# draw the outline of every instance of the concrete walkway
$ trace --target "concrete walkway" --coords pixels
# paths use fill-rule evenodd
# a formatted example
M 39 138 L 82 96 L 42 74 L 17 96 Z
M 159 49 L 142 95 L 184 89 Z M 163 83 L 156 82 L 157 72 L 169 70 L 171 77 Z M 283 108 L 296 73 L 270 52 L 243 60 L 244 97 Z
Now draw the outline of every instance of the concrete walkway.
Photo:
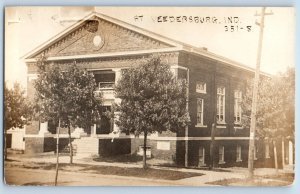
M 245 179 L 247 176 L 247 168 L 227 168 L 223 170 L 218 171 L 218 170 L 213 171 L 209 170 L 195 169 L 180 168 L 170 167 L 155 166 L 150 164 L 151 168 L 171 170 L 185 172 L 192 172 L 201 173 L 205 175 L 176 180 L 177 185 L 198 186 L 209 186 L 207 183 L 209 182 L 218 181 L 226 179 L 230 179 L 234 178 Z M 128 168 L 140 168 L 143 166 L 138 163 L 125 163 L 115 162 L 111 163 L 107 162 L 101 162 L 95 161 L 91 158 L 83 158 L 74 156 L 73 163 L 78 164 L 93 165 L 106 166 L 110 166 Z M 55 155 L 28 156 L 24 155 L 17 155 L 9 155 L 9 159 L 18 161 L 23 162 L 46 163 L 56 163 L 56 159 Z M 254 173 L 257 175 L 268 175 L 276 173 L 275 169 L 256 169 Z M 62 163 L 69 163 L 69 156 L 60 156 L 59 161 Z M 172 183 L 174 184 L 174 180 Z

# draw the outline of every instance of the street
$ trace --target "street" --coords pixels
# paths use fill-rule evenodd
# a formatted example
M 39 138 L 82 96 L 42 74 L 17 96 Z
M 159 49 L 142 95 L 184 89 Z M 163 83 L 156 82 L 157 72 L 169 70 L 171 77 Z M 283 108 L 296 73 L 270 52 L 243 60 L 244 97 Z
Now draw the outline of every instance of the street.
M 106 175 L 86 173 L 72 172 L 59 171 L 58 180 L 58 186 L 177 186 L 181 185 L 175 181 L 154 180 L 148 179 L 110 175 Z M 5 169 L 5 178 L 6 184 L 13 185 L 45 185 L 53 186 L 54 182 L 55 172 L 54 170 L 45 170 L 27 169 L 17 167 Z
M 272 186 L 288 185 L 292 183 L 294 179 L 294 172 L 285 172 L 283 169 L 278 172 L 274 169 L 255 169 L 255 179 L 251 180 L 246 180 L 247 174 L 247 169 L 243 168 L 233 168 L 209 170 L 199 169 L 174 168 L 158 166 L 150 166 L 147 170 L 143 170 L 140 164 L 132 163 L 133 164 L 118 163 L 98 162 L 91 160 L 75 158 L 73 165 L 67 164 L 68 156 L 61 157 L 62 163 L 60 164 L 58 178 L 58 186 L 213 186 L 220 185 L 251 186 L 255 185 L 268 186 Z M 53 186 L 55 174 L 55 157 L 34 157 L 28 158 L 15 156 L 10 156 L 10 160 L 5 161 L 5 182 L 9 185 L 34 185 Z

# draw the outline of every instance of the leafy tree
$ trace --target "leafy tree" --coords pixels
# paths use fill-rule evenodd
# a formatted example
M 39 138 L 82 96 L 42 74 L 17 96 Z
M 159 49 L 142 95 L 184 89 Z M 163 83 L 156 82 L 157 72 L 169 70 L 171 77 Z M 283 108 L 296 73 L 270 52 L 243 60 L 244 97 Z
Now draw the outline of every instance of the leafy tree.
M 100 118 L 101 94 L 96 98 L 94 91 L 96 90 L 96 85 L 93 74 L 83 69 L 78 68 L 75 63 L 73 64 L 62 67 L 55 64 L 47 63 L 45 59 L 41 58 L 37 63 L 38 71 L 38 78 L 35 83 L 36 95 L 36 110 L 39 114 L 40 119 L 43 121 L 47 121 L 52 120 L 58 122 L 57 133 L 58 135 L 60 127 L 67 127 L 68 129 L 70 150 L 70 163 L 72 163 L 71 127 L 81 127 L 86 129 L 90 127 L 93 121 Z M 58 145 L 57 147 L 57 170 L 58 168 Z M 59 141 L 59 136 L 56 140 Z
M 295 106 L 295 68 L 289 68 L 285 73 L 274 76 L 271 78 L 263 78 L 260 80 L 259 87 L 257 111 L 256 117 L 257 121 L 256 125 L 257 127 L 257 136 L 260 138 L 268 138 L 272 140 L 274 148 L 276 144 L 276 141 L 282 138 L 286 137 L 290 137 L 294 140 Z M 242 103 L 244 115 L 243 116 L 243 122 L 245 126 L 250 126 L 250 117 L 246 116 L 251 114 L 252 85 L 249 81 L 246 90 L 247 90 Z
M 157 132 L 161 133 L 168 130 L 175 132 L 179 130 L 183 130 L 187 124 L 188 120 L 188 114 L 186 108 L 186 102 L 187 98 L 186 93 L 186 85 L 184 80 L 177 79 L 172 73 L 169 66 L 162 63 L 158 57 L 150 57 L 152 58 L 137 66 L 123 71 L 122 76 L 116 87 L 116 96 L 122 99 L 121 103 L 117 105 L 116 110 L 119 111 L 119 117 L 116 123 L 120 128 L 121 131 L 138 136 L 143 133 L 144 139 L 144 143 L 143 148 L 144 152 L 143 157 L 143 168 L 146 168 L 146 155 L 147 135 L 153 133 Z
M 5 97 L 4 102 L 5 107 L 4 112 L 4 131 L 5 145 L 4 143 L 5 149 L 4 147 L 5 155 L 5 161 L 7 158 L 7 146 L 6 148 L 7 141 L 6 143 L 7 130 L 18 127 L 18 128 L 22 128 L 24 125 L 29 124 L 30 119 L 31 121 L 31 116 L 33 111 L 31 103 L 27 100 L 25 96 L 25 92 L 18 83 L 15 83 L 12 89 L 9 89 L 5 83 L 5 89 L 4 93 Z

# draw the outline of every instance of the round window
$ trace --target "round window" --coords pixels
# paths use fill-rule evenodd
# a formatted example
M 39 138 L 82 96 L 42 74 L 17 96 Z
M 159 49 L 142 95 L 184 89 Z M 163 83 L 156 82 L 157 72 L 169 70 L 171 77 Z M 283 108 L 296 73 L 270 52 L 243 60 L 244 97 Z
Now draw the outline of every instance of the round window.
M 98 35 L 97 35 L 93 38 L 93 42 L 94 46 L 98 47 L 99 46 L 100 46 L 102 42 L 102 38 Z

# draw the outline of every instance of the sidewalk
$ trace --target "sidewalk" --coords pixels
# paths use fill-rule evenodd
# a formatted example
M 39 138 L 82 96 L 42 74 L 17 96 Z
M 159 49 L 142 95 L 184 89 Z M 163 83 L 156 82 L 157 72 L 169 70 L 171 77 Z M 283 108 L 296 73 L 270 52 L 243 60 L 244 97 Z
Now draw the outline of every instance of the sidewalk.
M 179 168 L 173 167 L 169 167 L 155 166 L 150 164 L 152 169 L 161 169 L 177 171 L 186 172 L 193 172 L 205 174 L 203 175 L 174 181 L 179 185 L 198 186 L 210 186 L 204 183 L 209 182 L 220 180 L 232 178 L 245 178 L 245 174 L 243 170 L 235 172 L 229 169 L 225 169 L 230 172 L 219 172 L 206 170 L 196 169 Z M 122 163 L 116 162 L 112 163 L 106 162 L 99 162 L 95 161 L 91 158 L 82 158 L 74 156 L 73 163 L 77 164 L 81 164 L 99 166 L 108 166 L 128 168 L 141 168 L 143 165 L 136 163 L 131 164 L 127 163 Z M 56 163 L 56 159 L 55 155 L 46 155 L 36 156 L 32 157 L 24 155 L 9 155 L 9 159 L 18 161 L 23 162 L 46 163 Z M 59 161 L 62 163 L 69 163 L 69 156 L 60 156 Z
M 192 169 L 171 167 L 155 166 L 150 164 L 151 168 L 156 169 L 160 169 L 177 171 L 186 172 L 192 172 L 201 173 L 205 175 L 181 179 L 175 181 L 178 185 L 197 186 L 211 186 L 205 183 L 219 181 L 226 179 L 231 179 L 235 178 L 240 179 L 247 179 L 247 168 L 236 168 L 238 167 L 230 168 L 226 168 L 225 171 L 216 171 L 197 169 Z M 97 166 L 107 166 L 127 168 L 140 168 L 143 166 L 138 163 L 124 163 L 116 162 L 112 163 L 108 162 L 101 162 L 95 161 L 91 158 L 83 158 L 74 156 L 73 161 L 74 164 L 81 164 Z M 9 159 L 18 161 L 23 162 L 46 163 L 56 163 L 56 159 L 55 155 L 48 155 L 34 156 L 18 155 L 14 154 L 9 156 Z M 255 169 L 255 175 L 268 175 L 277 173 L 275 169 Z M 69 163 L 69 156 L 60 156 L 59 161 L 62 163 Z

